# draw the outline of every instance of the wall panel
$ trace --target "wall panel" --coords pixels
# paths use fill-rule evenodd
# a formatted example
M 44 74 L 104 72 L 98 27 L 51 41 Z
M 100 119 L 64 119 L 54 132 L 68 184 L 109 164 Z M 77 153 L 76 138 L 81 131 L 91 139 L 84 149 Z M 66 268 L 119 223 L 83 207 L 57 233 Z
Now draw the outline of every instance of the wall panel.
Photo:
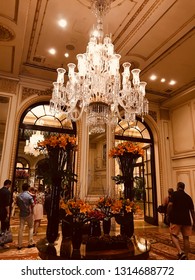
M 178 107 L 172 111 L 171 116 L 172 135 L 173 139 L 173 148 L 174 154 L 184 153 L 189 152 L 194 150 L 194 145 L 195 141 L 194 136 L 194 129 L 195 129 L 193 125 L 192 108 L 191 103 L 187 103 L 183 105 L 179 107 Z

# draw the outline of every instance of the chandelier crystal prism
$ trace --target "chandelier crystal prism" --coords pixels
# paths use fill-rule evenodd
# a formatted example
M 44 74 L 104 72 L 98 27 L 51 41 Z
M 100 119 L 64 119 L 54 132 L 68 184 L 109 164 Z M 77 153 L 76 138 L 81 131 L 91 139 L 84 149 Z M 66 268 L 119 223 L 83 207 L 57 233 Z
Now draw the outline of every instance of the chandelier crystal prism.
M 106 124 L 111 125 L 116 125 L 118 120 L 123 119 L 128 122 L 134 122 L 138 114 L 143 119 L 148 112 L 148 101 L 145 96 L 145 91 L 146 83 L 139 80 L 140 69 L 134 69 L 130 71 L 131 64 L 128 62 L 123 63 L 123 68 L 122 79 L 120 73 L 120 54 L 115 53 L 113 44 L 110 36 L 103 34 L 103 16 L 109 11 L 111 1 L 107 0 L 94 0 L 91 7 L 97 18 L 97 34 L 92 33 L 86 49 L 86 53 L 77 55 L 78 64 L 77 65 L 77 72 L 75 71 L 76 65 L 72 63 L 68 63 L 68 82 L 64 85 L 64 75 L 66 71 L 64 68 L 57 68 L 57 81 L 53 83 L 53 90 L 52 97 L 50 101 L 50 108 L 53 113 L 58 113 L 62 111 L 66 113 L 68 118 L 74 121 L 79 120 L 85 111 L 86 115 L 86 121 L 89 128 L 89 133 L 100 133 L 105 132 Z M 130 73 L 132 73 L 132 82 L 131 80 Z

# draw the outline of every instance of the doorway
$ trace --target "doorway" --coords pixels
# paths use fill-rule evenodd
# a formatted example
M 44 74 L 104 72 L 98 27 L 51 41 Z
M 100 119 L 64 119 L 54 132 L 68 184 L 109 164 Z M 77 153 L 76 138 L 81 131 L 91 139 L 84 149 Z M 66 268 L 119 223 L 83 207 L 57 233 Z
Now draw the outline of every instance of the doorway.
M 144 151 L 144 155 L 143 159 L 140 158 L 137 162 L 135 166 L 133 175 L 134 181 L 135 200 L 138 200 L 139 204 L 143 202 L 144 221 L 154 225 L 158 225 L 158 215 L 156 210 L 157 206 L 156 180 L 155 172 L 154 155 L 154 142 L 152 133 L 150 128 L 144 121 L 143 123 L 138 117 L 135 123 L 130 124 L 123 120 L 119 121 L 116 127 L 115 132 L 115 147 L 120 141 L 125 141 L 136 142 Z M 115 177 L 119 171 L 119 167 L 116 162 L 115 169 Z M 118 186 L 118 191 L 120 192 L 120 196 L 124 188 Z
M 67 119 L 65 113 L 53 114 L 50 111 L 50 107 L 48 102 L 40 102 L 42 103 L 37 103 L 31 106 L 26 110 L 24 112 L 20 120 L 19 128 L 18 143 L 16 156 L 15 175 L 14 180 L 17 185 L 17 178 L 19 166 L 18 165 L 22 161 L 19 159 L 23 159 L 22 163 L 23 162 L 27 162 L 29 164 L 22 168 L 28 173 L 25 179 L 30 185 L 37 187 L 42 183 L 46 188 L 48 183 L 45 179 L 43 175 L 42 178 L 37 170 L 41 170 L 38 167 L 42 166 L 43 167 L 45 159 L 45 155 L 40 153 L 36 148 L 37 142 L 42 140 L 46 137 L 50 135 L 66 134 L 76 136 L 76 124 L 73 122 Z M 72 172 L 74 173 L 75 166 L 74 159 L 74 153 L 71 160 L 73 162 L 72 167 Z M 72 184 L 71 189 L 73 190 L 74 186 Z

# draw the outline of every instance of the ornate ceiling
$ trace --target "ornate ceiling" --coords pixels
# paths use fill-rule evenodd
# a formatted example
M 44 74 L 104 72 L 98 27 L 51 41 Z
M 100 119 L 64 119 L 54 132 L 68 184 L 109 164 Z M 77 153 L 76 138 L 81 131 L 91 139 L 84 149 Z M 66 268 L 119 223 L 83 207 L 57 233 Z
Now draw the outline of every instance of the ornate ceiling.
M 195 2 L 190 0 L 112 0 L 111 7 L 104 20 L 104 33 L 112 34 L 115 51 L 121 55 L 121 64 L 126 61 L 131 62 L 133 68 L 138 67 L 142 70 L 141 79 L 147 82 L 147 98 L 166 107 L 172 102 L 173 98 L 177 96 L 180 102 L 194 95 L 194 75 L 195 71 L 194 54 L 195 45 L 194 32 L 194 20 Z M 67 69 L 67 64 L 71 62 L 76 63 L 76 54 L 85 52 L 91 30 L 96 24 L 96 18 L 90 7 L 90 0 L 24 0 L 1 0 L 0 11 L 0 78 L 10 77 L 16 79 L 24 77 L 42 79 L 51 83 L 57 79 L 56 68 L 62 66 Z M 67 20 L 66 28 L 60 28 L 57 23 L 62 17 Z M 51 48 L 56 48 L 56 54 L 52 55 L 47 51 Z M 158 77 L 154 82 L 149 79 L 152 73 Z M 176 85 L 169 85 L 170 80 L 176 80 Z M 69 52 L 69 58 L 65 58 L 64 52 Z M 161 78 L 166 78 L 165 82 L 161 83 Z

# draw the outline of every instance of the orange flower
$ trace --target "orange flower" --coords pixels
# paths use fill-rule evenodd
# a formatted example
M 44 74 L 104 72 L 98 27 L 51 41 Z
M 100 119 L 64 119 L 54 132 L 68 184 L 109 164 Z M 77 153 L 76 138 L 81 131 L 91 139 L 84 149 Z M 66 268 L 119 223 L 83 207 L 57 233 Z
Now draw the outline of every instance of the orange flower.
M 137 145 L 137 143 L 131 143 L 133 142 L 125 141 L 127 142 L 122 142 L 117 145 L 117 146 L 112 148 L 109 153 L 109 157 L 117 157 L 125 154 L 126 153 L 131 153 L 139 156 L 143 156 L 144 154 L 144 150 L 142 148 Z
M 129 199 L 119 199 L 121 200 L 116 200 L 111 207 L 112 213 L 114 214 L 118 214 L 122 213 L 125 209 L 126 211 L 127 212 L 135 212 L 140 209 L 138 205 L 135 205 L 135 203 Z
M 37 143 L 39 149 L 46 149 L 51 147 L 52 148 L 60 147 L 61 148 L 66 149 L 67 145 L 70 145 L 68 146 L 72 148 L 70 149 L 76 150 L 77 148 L 76 142 L 76 138 L 75 137 L 64 134 L 60 135 L 53 135 L 49 136 L 42 141 Z
M 74 217 L 83 219 L 87 217 L 88 214 L 91 210 L 92 209 L 91 206 L 80 199 L 71 199 L 67 201 L 64 201 L 64 199 L 61 199 L 59 205 L 61 209 L 65 210 L 66 215 L 73 215 Z

